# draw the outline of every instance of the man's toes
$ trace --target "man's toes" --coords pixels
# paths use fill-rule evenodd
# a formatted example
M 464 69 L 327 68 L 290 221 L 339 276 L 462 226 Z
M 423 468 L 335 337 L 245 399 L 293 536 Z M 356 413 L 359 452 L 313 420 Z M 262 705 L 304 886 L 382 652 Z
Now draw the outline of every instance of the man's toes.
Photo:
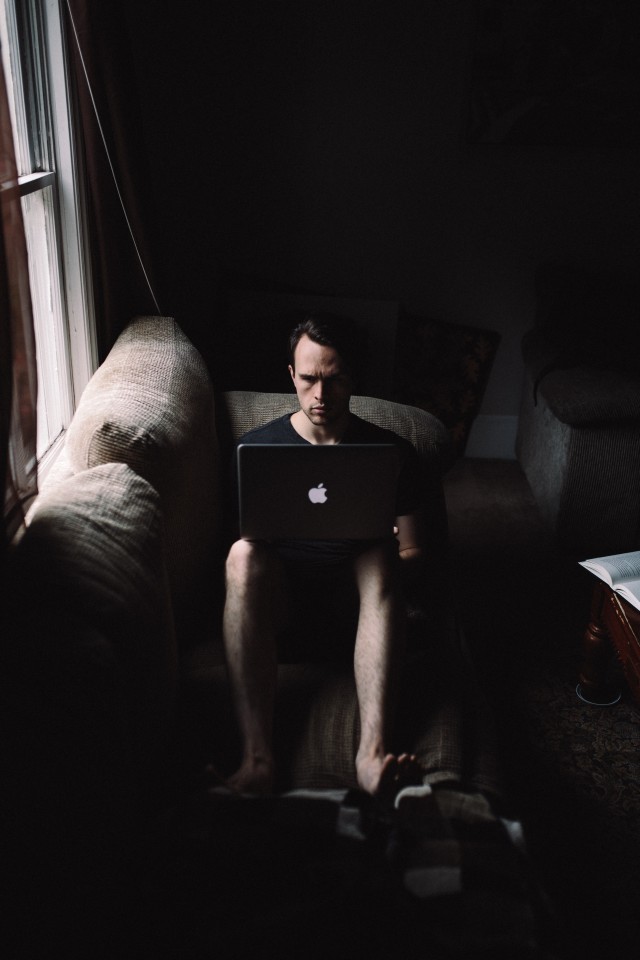
M 402 754 L 398 759 L 398 779 L 404 786 L 415 785 L 421 783 L 424 772 L 416 756 L 412 754 Z

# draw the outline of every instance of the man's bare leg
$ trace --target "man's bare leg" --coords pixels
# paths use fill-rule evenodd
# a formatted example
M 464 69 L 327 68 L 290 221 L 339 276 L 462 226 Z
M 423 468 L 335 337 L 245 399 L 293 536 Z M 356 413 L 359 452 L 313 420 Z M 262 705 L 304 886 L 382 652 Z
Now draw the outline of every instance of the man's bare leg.
M 227 665 L 243 744 L 243 753 L 240 767 L 227 784 L 238 792 L 267 793 L 272 792 L 274 779 L 273 724 L 277 671 L 276 632 L 284 611 L 284 589 L 277 559 L 268 547 L 255 542 L 239 540 L 230 549 L 226 567 L 227 589 L 223 620 L 223 632 Z
M 405 638 L 405 615 L 391 546 L 379 546 L 366 551 L 355 560 L 355 573 L 360 599 L 360 610 L 354 656 L 354 668 L 361 723 L 361 738 L 356 757 L 356 774 L 360 788 L 372 794 L 389 795 L 407 785 L 421 782 L 421 769 L 415 757 L 409 753 L 396 756 L 388 751 L 392 724 L 399 668 L 403 657 Z

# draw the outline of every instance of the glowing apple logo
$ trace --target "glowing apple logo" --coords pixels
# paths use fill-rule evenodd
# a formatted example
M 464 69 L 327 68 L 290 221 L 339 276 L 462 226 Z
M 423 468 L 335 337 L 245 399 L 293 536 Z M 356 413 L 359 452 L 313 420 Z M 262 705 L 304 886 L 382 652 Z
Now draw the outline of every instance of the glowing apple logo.
M 312 487 L 308 492 L 309 500 L 313 503 L 325 503 L 327 499 L 327 492 L 322 482 L 316 487 Z

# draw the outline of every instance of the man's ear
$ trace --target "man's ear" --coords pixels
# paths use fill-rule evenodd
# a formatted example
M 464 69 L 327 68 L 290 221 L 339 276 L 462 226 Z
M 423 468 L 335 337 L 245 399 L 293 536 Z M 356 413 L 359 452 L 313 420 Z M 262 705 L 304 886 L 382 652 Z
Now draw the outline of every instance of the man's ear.
M 288 368 L 288 369 L 292 379 L 293 380 L 295 381 L 295 372 L 293 366 L 289 363 Z

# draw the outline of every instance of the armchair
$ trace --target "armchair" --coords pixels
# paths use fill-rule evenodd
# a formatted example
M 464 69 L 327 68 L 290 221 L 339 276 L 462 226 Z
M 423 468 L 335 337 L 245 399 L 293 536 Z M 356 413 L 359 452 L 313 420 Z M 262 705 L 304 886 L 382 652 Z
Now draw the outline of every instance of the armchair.
M 640 544 L 640 293 L 637 283 L 580 265 L 551 262 L 541 264 L 536 273 L 536 325 L 524 335 L 522 346 L 525 370 L 516 452 L 548 528 L 564 551 L 584 557 L 636 550 Z

